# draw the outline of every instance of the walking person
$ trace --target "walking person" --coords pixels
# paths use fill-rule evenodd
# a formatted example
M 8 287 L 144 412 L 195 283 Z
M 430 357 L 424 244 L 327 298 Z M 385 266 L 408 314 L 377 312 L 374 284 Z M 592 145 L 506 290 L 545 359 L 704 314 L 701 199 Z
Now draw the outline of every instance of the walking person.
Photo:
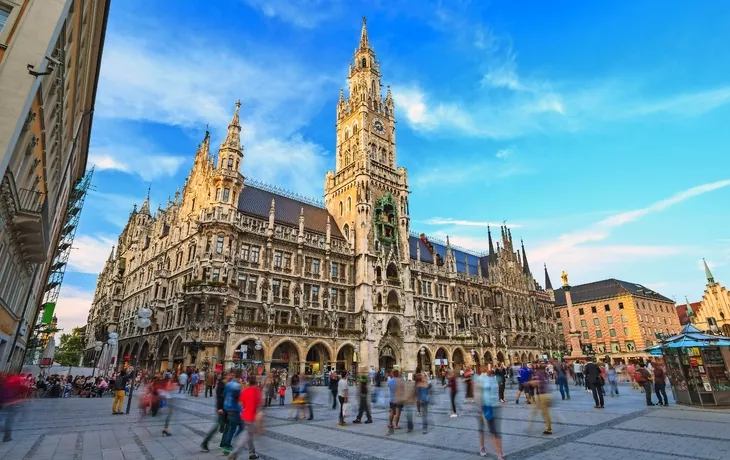
M 224 387 L 223 404 L 223 408 L 226 415 L 226 426 L 220 446 L 223 450 L 224 455 L 230 454 L 233 448 L 232 443 L 234 435 L 241 424 L 241 405 L 239 400 L 242 391 L 242 387 L 240 382 L 241 376 L 241 369 L 236 369 L 229 381 Z M 249 377 L 249 384 L 252 385 L 252 379 L 255 383 L 255 378 L 253 375 Z
M 368 400 L 368 390 L 367 377 L 362 376 L 360 380 L 359 395 L 359 404 L 358 413 L 356 419 L 352 422 L 356 424 L 361 423 L 361 419 L 364 412 L 367 417 L 366 421 L 364 423 L 368 424 L 373 422 L 372 418 Z
M 204 397 L 213 396 L 214 394 L 213 392 L 216 385 L 216 375 L 214 371 L 208 370 L 205 380 L 205 384 L 206 384 Z
M 394 430 L 400 429 L 399 424 L 402 406 L 400 403 L 403 390 L 403 383 L 398 370 L 394 370 L 391 375 L 387 383 L 389 390 L 390 409 L 389 414 L 388 435 L 394 434 Z
M 635 371 L 634 375 L 634 379 L 638 385 L 642 388 L 646 398 L 646 406 L 654 406 L 651 395 L 652 394 L 651 387 L 652 381 L 651 383 L 652 377 L 650 373 L 646 368 L 643 361 L 639 363 L 639 368 Z
M 496 414 L 498 407 L 496 403 L 499 384 L 493 372 L 486 366 L 482 366 L 481 375 L 476 377 L 476 382 L 481 410 L 477 416 L 478 424 L 480 451 L 480 457 L 487 457 L 485 445 L 485 427 L 488 428 L 491 437 L 499 460 L 504 460 L 501 438 L 497 425 L 497 419 Z
M 347 381 L 347 371 L 342 371 L 341 377 L 337 384 L 337 394 L 338 400 L 340 404 L 339 423 L 340 427 L 346 425 L 344 418 L 345 409 L 344 406 L 347 403 L 349 391 Z
M 658 405 L 663 406 L 668 406 L 668 402 L 666 390 L 666 375 L 663 368 L 660 364 L 656 364 L 653 371 L 654 377 L 654 387 L 655 391 L 658 401 Z
M 583 366 L 580 361 L 576 360 L 573 364 L 573 368 L 574 376 L 575 386 L 582 386 L 584 382 L 584 376 L 583 372 L 584 370 Z
M 607 372 L 607 378 L 609 385 L 609 389 L 611 397 L 619 396 L 618 387 L 618 373 L 616 367 L 609 365 Z
M 533 399 L 535 400 L 535 406 L 533 406 L 531 422 L 538 410 L 540 411 L 543 417 L 546 427 L 542 434 L 547 436 L 552 435 L 552 427 L 550 414 L 551 398 L 549 390 L 549 386 L 544 368 L 539 368 L 532 375 L 532 379 L 530 383 L 534 390 L 535 395 Z
M 262 394 L 261 390 L 256 384 L 256 377 L 253 375 L 249 377 L 249 385 L 240 393 L 240 404 L 242 407 L 241 417 L 245 425 L 245 435 L 241 436 L 235 448 L 230 457 L 233 460 L 237 459 L 244 446 L 248 446 L 249 459 L 254 460 L 259 459 L 255 449 L 254 441 L 255 435 L 262 434 L 263 426 L 262 413 L 260 409 L 262 398 Z
M 564 362 L 559 362 L 554 368 L 557 376 L 556 380 L 558 385 L 562 400 L 566 399 L 570 400 L 570 397 L 568 381 L 568 374 L 569 370 L 567 366 Z
M 603 380 L 599 366 L 594 361 L 594 357 L 583 367 L 584 376 L 586 383 L 592 392 L 595 404 L 594 408 L 604 408 Z
M 186 392 L 186 390 L 188 382 L 188 377 L 187 373 L 183 372 L 178 376 L 179 391 L 177 392 L 180 393 Z
M 495 377 L 498 384 L 498 401 L 501 403 L 506 403 L 505 396 L 505 392 L 507 373 L 504 363 L 500 362 L 494 372 Z
M 123 403 L 125 398 L 126 392 L 126 388 L 129 378 L 129 373 L 124 369 L 118 373 L 114 381 L 114 399 L 112 409 L 112 415 L 122 414 Z
M 222 375 L 217 379 L 215 388 L 216 406 L 218 417 L 216 422 L 206 435 L 201 444 L 201 450 L 205 452 L 209 451 L 208 443 L 217 430 L 222 433 L 224 433 L 226 425 L 226 413 L 224 410 L 224 391 L 225 385 L 232 379 L 230 374 L 224 379 Z
M 331 372 L 329 380 L 329 388 L 331 393 L 332 399 L 332 409 L 335 410 L 337 406 L 338 381 L 339 381 L 336 372 Z
M 420 415 L 422 419 L 422 424 L 423 434 L 426 434 L 428 429 L 428 411 L 431 395 L 431 384 L 423 374 L 418 374 L 416 382 L 416 396 L 420 410 Z
M 457 417 L 456 404 L 455 406 L 456 395 L 458 391 L 458 383 L 454 373 L 451 369 L 448 374 L 448 383 L 450 391 L 450 399 L 452 412 L 450 417 L 454 418 Z
M 305 404 L 309 410 L 309 418 L 306 420 L 313 420 L 313 409 L 311 397 L 310 392 L 311 385 L 307 375 L 303 373 L 300 378 L 299 383 L 299 391 L 298 396 L 301 401 L 301 419 L 305 419 Z
M 164 401 L 164 405 L 167 411 L 167 415 L 165 420 L 165 424 L 162 432 L 163 436 L 171 436 L 171 433 L 169 431 L 169 426 L 172 418 L 174 405 L 172 401 L 172 387 L 173 383 L 170 377 L 166 377 L 162 386 L 162 388 L 157 390 L 158 396 L 160 399 L 160 403 L 163 404 L 162 401 Z
M 532 371 L 528 365 L 523 363 L 522 368 L 519 370 L 518 379 L 519 384 L 516 399 L 516 404 L 519 404 L 520 395 L 524 392 L 526 401 L 527 404 L 531 404 L 531 398 L 532 388 L 530 383 L 532 379 Z

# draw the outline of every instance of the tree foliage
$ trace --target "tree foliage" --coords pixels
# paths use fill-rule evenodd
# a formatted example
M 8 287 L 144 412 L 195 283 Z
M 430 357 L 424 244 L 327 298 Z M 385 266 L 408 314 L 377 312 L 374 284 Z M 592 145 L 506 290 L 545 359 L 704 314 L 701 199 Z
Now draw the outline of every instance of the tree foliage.
M 84 345 L 81 336 L 77 334 L 62 334 L 60 338 L 60 343 L 56 350 L 54 361 L 63 366 L 77 366 L 84 349 Z

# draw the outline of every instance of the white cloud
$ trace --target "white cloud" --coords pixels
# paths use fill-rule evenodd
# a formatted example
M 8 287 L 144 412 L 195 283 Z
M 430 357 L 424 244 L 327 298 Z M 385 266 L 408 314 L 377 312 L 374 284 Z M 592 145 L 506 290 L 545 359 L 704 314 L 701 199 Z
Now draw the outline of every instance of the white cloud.
M 166 176 L 170 177 L 176 174 L 179 168 L 185 161 L 185 157 L 164 154 L 158 155 L 152 154 L 136 145 L 118 143 L 114 144 L 109 143 L 103 146 L 95 146 L 90 149 L 89 156 L 89 163 L 95 165 L 98 170 L 116 170 L 137 175 L 146 181 L 152 181 Z
M 137 196 L 91 191 L 86 199 L 85 206 L 88 210 L 89 214 L 93 214 L 96 219 L 100 217 L 119 228 L 120 230 L 126 225 L 129 215 L 133 209 L 134 204 L 140 206 L 144 199 L 144 195 Z M 156 209 L 153 201 L 151 204 L 151 209 Z
M 55 314 L 58 320 L 58 327 L 63 329 L 63 333 L 70 333 L 74 327 L 79 327 L 85 325 L 88 318 L 88 314 L 93 298 L 95 292 L 71 285 L 64 284 L 60 292 L 55 311 Z
M 500 159 L 506 158 L 511 155 L 512 151 L 511 149 L 507 148 L 503 149 L 498 150 L 495 156 Z
M 470 18 L 477 16 L 457 5 L 441 4 L 429 23 L 438 29 L 452 35 L 458 46 L 474 64 L 476 73 L 480 75 L 473 85 L 460 83 L 461 87 L 472 89 L 458 97 L 443 97 L 437 90 L 428 91 L 416 82 L 393 85 L 398 114 L 405 114 L 405 120 L 413 129 L 422 133 L 500 139 L 509 139 L 529 134 L 556 131 L 572 132 L 609 122 L 656 115 L 666 115 L 674 117 L 694 117 L 730 103 L 730 86 L 708 89 L 699 89 L 680 94 L 664 94 L 648 98 L 641 93 L 651 83 L 611 76 L 597 81 L 571 81 L 520 70 L 516 52 L 509 36 L 499 34 Z M 449 87 L 447 82 L 439 87 Z
M 430 225 L 453 225 L 457 226 L 478 227 L 489 227 L 487 226 L 498 227 L 504 224 L 503 223 L 497 222 L 479 221 L 461 220 L 449 218 L 443 218 L 438 217 L 427 220 L 423 222 Z M 522 224 L 510 223 L 509 226 L 511 228 L 517 228 L 522 227 Z
M 271 18 L 275 18 L 298 27 L 310 29 L 316 27 L 323 22 L 337 16 L 341 12 L 342 2 L 337 0 L 309 0 L 303 2 L 299 0 L 244 0 L 244 2 L 253 8 L 258 10 L 265 16 Z
M 77 235 L 74 240 L 73 249 L 68 260 L 68 270 L 76 272 L 94 274 L 99 274 L 103 268 L 113 245 L 116 244 L 117 238 L 106 235 Z
M 336 94 L 335 81 L 322 69 L 312 68 L 310 63 L 299 62 L 300 56 L 290 56 L 291 51 L 259 48 L 233 50 L 220 43 L 208 43 L 205 39 L 193 34 L 176 37 L 156 36 L 158 32 L 146 30 L 142 33 L 109 37 L 105 49 L 97 108 L 97 113 L 109 120 L 145 121 L 201 130 L 208 122 L 213 135 L 212 146 L 223 140 L 237 98 L 242 100 L 241 119 L 245 158 L 242 167 L 245 175 L 270 182 L 288 178 L 293 181 L 283 184 L 304 193 L 322 189 L 320 183 L 315 189 L 290 167 L 292 163 L 315 172 L 308 177 L 322 176 L 325 168 L 324 149 L 302 137 L 299 131 L 321 107 L 327 94 Z M 115 169 L 140 175 L 145 180 L 173 174 L 184 161 L 184 157 L 162 152 L 143 136 L 133 136 L 130 141 L 121 142 L 109 128 L 92 152 L 92 162 L 102 169 Z M 192 147 L 184 156 L 192 158 L 194 151 Z M 153 143 L 164 146 L 162 139 Z

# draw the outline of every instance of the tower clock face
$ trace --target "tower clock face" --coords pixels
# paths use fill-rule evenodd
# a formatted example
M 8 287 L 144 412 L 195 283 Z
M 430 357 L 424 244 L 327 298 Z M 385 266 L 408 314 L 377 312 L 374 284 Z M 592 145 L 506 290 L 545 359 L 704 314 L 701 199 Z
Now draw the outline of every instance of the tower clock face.
M 384 132 L 384 127 L 383 123 L 379 120 L 375 120 L 373 125 L 375 130 L 378 134 L 383 134 Z

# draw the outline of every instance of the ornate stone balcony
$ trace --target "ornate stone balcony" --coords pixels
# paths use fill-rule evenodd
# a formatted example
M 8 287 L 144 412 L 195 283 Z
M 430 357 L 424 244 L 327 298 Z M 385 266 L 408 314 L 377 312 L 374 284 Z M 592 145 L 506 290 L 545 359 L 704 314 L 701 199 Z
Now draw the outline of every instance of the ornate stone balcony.
M 47 203 L 45 194 L 36 190 L 17 189 L 12 173 L 7 170 L 0 185 L 0 196 L 9 206 L 12 218 L 12 225 L 15 230 L 23 258 L 30 263 L 39 263 L 45 261 L 50 243 L 50 227 Z M 80 208 L 70 208 L 68 214 L 80 212 Z

